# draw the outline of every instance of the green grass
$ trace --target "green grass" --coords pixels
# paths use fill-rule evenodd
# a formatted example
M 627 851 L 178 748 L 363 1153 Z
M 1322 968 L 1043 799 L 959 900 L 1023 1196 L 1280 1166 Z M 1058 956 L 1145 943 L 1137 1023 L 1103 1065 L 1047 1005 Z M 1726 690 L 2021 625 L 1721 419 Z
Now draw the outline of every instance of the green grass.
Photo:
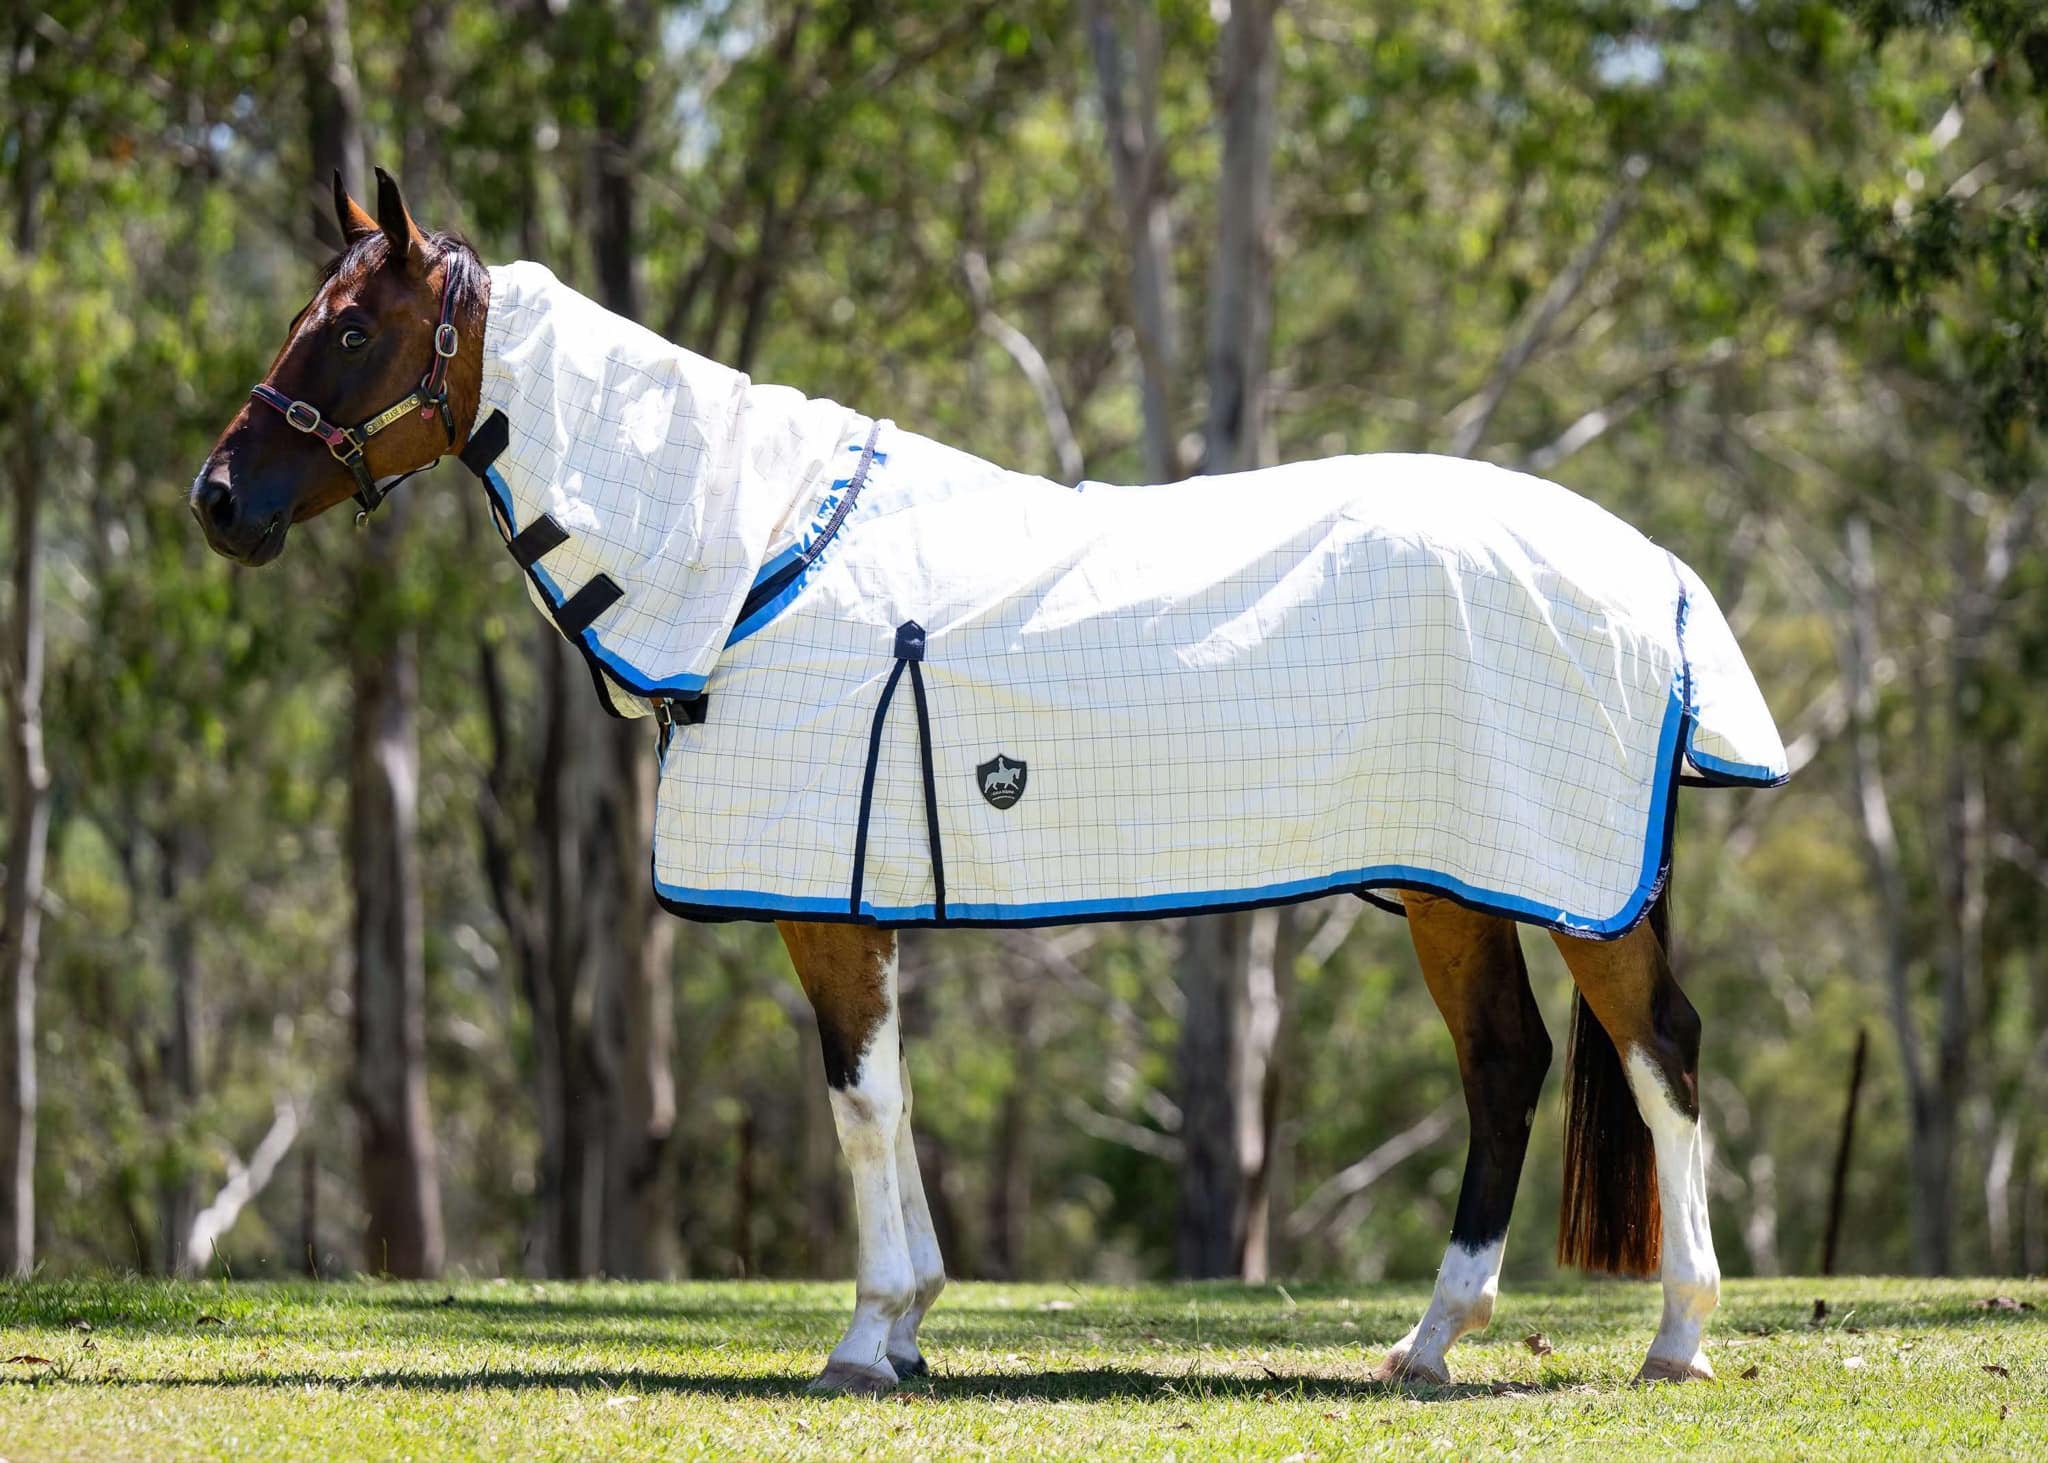
M 1853 1279 L 1731 1282 L 1708 1344 L 1720 1381 L 1677 1388 L 1627 1385 L 1656 1325 L 1657 1291 L 1647 1284 L 1578 1284 L 1508 1290 L 1491 1329 L 1452 1351 L 1458 1382 L 1445 1390 L 1374 1385 L 1366 1374 L 1427 1299 L 1423 1288 L 953 1286 L 925 1328 L 935 1375 L 881 1400 L 807 1397 L 803 1390 L 843 1324 L 851 1287 L 819 1284 L 169 1284 L 129 1280 L 0 1286 L 0 1459 L 13 1463 L 60 1458 L 556 1458 L 958 1456 L 1288 1457 L 1550 1455 L 1595 1447 L 1601 1455 L 1867 1456 L 1995 1454 L 2048 1458 L 2048 1285 Z M 1971 1303 L 1999 1293 L 2035 1308 L 1988 1311 Z M 1537 1330 L 1556 1348 L 1539 1357 L 1522 1339 Z M 1815 1297 L 1828 1299 L 1827 1319 L 1811 1322 Z

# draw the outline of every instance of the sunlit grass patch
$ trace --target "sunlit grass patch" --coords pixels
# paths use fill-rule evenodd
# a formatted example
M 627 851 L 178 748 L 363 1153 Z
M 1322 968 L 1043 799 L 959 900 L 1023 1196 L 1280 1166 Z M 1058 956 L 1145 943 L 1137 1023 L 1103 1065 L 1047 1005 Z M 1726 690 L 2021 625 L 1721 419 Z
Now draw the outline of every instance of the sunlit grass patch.
M 1438 1390 L 1375 1385 L 1367 1373 L 1427 1300 L 1425 1288 L 954 1286 L 925 1327 L 934 1375 L 881 1400 L 811 1398 L 803 1390 L 841 1329 L 851 1287 L 813 1284 L 174 1284 L 139 1281 L 48 1282 L 0 1287 L 0 1365 L 0 1455 L 14 1463 L 53 1458 L 563 1458 L 927 1456 L 1291 1457 L 1544 1454 L 1596 1447 L 1605 1455 L 1866 1456 L 1936 1453 L 2048 1457 L 2048 1287 L 2039 1283 L 1838 1279 L 1732 1282 L 1709 1341 L 1719 1381 L 1681 1388 L 1627 1385 L 1654 1329 L 1659 1302 L 1653 1285 L 1571 1284 L 1508 1291 L 1490 1330 L 1453 1350 L 1454 1385 Z

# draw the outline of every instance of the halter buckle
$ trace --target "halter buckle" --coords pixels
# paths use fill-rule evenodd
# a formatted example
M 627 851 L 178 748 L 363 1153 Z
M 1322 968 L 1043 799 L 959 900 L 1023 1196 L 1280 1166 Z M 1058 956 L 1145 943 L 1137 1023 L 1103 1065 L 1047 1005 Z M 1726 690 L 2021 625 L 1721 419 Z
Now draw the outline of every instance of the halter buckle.
M 284 416 L 287 423 L 300 432 L 310 434 L 319 431 L 322 424 L 321 413 L 307 401 L 295 400 L 285 409 Z
M 435 353 L 443 359 L 451 359 L 458 353 L 459 339 L 455 326 L 450 323 L 442 323 L 437 328 L 433 342 Z

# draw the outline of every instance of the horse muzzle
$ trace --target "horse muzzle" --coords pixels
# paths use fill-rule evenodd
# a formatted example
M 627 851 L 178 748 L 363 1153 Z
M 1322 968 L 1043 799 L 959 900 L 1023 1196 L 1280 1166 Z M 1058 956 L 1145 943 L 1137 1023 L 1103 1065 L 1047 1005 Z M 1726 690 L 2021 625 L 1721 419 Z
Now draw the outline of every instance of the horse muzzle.
M 272 561 L 282 552 L 290 522 L 288 512 L 253 513 L 245 496 L 237 492 L 226 461 L 218 457 L 209 461 L 192 485 L 187 504 L 200 524 L 210 548 L 226 557 L 253 568 Z

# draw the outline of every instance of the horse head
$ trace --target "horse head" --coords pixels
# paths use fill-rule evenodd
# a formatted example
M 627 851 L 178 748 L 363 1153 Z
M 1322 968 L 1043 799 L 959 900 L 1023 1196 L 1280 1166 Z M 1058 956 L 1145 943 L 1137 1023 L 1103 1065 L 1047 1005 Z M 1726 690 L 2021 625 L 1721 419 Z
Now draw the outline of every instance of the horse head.
M 488 279 L 470 246 L 454 236 L 424 233 L 414 224 L 395 182 L 379 168 L 378 214 L 374 218 L 350 197 L 338 172 L 334 180 L 335 207 L 344 245 L 292 325 L 266 376 L 224 430 L 191 486 L 189 504 L 213 549 L 246 565 L 263 565 L 281 554 L 289 528 L 355 495 L 367 511 L 390 483 L 459 448 L 475 415 Z

